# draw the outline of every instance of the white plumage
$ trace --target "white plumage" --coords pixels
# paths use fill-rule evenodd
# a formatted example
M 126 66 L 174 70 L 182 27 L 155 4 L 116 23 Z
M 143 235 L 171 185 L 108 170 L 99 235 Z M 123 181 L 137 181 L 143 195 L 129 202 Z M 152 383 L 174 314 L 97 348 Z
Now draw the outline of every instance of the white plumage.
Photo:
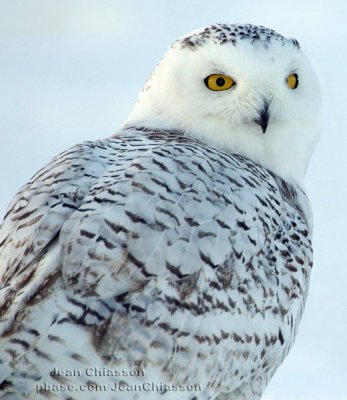
M 319 136 L 320 116 L 319 88 L 313 73 L 297 42 L 263 27 L 219 24 L 191 33 L 175 42 L 149 78 L 126 125 L 112 138 L 80 144 L 57 156 L 21 189 L 10 204 L 0 231 L 0 328 L 2 333 L 0 359 L 1 398 L 114 399 L 232 399 L 257 400 L 293 344 L 305 302 L 312 259 L 312 215 L 302 183 L 309 160 Z

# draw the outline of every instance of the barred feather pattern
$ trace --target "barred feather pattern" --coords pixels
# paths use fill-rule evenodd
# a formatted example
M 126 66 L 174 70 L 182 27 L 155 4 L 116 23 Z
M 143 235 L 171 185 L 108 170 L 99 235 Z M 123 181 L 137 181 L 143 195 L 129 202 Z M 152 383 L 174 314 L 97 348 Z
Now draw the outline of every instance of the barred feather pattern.
M 185 399 L 254 400 L 259 399 L 269 380 L 293 344 L 305 302 L 312 260 L 310 205 L 304 192 L 244 157 L 214 149 L 177 131 L 156 130 L 140 127 L 128 127 L 109 139 L 82 143 L 57 156 L 20 190 L 10 205 L 0 230 L 0 267 L 1 279 L 0 302 L 0 365 L 1 399 Z M 103 376 L 86 373 L 93 367 L 124 373 L 119 376 Z M 77 390 L 82 386 L 105 385 L 107 390 Z M 74 385 L 72 390 L 52 390 L 65 385 Z M 146 384 L 157 384 L 156 390 L 144 390 Z M 113 390 L 116 385 L 125 385 L 129 390 Z M 187 385 L 185 390 L 174 390 L 175 385 Z M 133 375 L 125 371 L 144 371 Z

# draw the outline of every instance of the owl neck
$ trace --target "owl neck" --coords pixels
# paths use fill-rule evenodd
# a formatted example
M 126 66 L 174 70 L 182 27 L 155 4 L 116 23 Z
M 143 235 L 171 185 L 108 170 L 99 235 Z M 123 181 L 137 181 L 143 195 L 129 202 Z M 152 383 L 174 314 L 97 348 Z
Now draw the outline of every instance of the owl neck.
M 307 133 L 299 126 L 284 127 L 283 124 L 271 124 L 265 134 L 253 127 L 243 126 L 227 126 L 219 125 L 216 127 L 214 123 L 206 121 L 200 124 L 188 125 L 172 119 L 168 116 L 162 117 L 159 115 L 134 112 L 127 120 L 125 126 L 144 127 L 151 129 L 161 129 L 179 131 L 186 136 L 202 141 L 207 145 L 219 149 L 228 153 L 240 154 L 282 178 L 287 182 L 295 185 L 304 188 L 304 179 L 309 161 L 317 142 L 307 142 Z

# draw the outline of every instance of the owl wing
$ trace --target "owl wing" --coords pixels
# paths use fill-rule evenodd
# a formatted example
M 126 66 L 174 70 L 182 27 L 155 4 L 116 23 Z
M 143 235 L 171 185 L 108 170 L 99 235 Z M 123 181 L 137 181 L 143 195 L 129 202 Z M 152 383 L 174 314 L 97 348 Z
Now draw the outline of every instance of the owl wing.
M 80 205 L 92 185 L 99 177 L 105 168 L 104 163 L 96 155 L 97 151 L 93 143 L 85 143 L 76 146 L 55 157 L 49 164 L 38 172 L 27 184 L 22 187 L 11 202 L 9 206 L 0 229 L 0 253 L 1 265 L 0 269 L 1 285 L 1 296 L 0 305 L 2 312 L 0 326 L 2 331 L 13 318 L 17 311 L 17 307 L 11 308 L 15 304 L 19 305 L 31 294 L 35 291 L 38 283 L 43 281 L 45 276 L 51 272 L 47 266 L 42 270 L 37 270 L 38 261 L 44 252 L 48 251 L 51 243 L 58 234 L 63 224 Z M 32 285 L 33 289 L 29 289 Z

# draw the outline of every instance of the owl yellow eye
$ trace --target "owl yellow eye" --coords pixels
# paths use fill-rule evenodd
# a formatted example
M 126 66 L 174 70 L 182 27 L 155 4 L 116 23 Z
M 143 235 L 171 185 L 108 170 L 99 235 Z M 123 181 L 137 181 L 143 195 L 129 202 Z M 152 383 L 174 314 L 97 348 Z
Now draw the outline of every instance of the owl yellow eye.
M 287 77 L 287 86 L 291 89 L 296 89 L 298 87 L 299 83 L 299 79 L 297 74 L 295 73 L 291 74 Z
M 211 90 L 216 91 L 220 91 L 227 90 L 236 85 L 236 83 L 231 77 L 221 74 L 212 74 L 207 77 L 204 81 L 207 87 Z

